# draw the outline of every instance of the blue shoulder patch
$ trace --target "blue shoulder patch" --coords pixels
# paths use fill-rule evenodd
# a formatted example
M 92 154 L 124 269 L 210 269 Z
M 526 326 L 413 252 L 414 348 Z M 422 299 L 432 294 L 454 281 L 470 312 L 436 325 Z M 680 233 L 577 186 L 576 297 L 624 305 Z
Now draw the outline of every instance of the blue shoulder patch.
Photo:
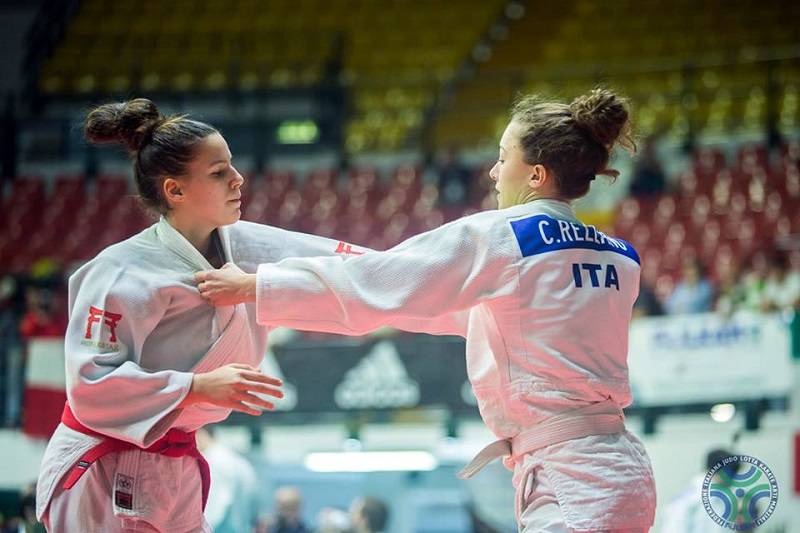
M 556 219 L 547 215 L 536 215 L 531 217 L 513 221 L 510 223 L 524 257 L 555 251 L 575 248 L 614 252 L 640 263 L 640 258 L 631 244 L 621 239 L 610 237 L 599 231 L 595 227 L 563 220 Z

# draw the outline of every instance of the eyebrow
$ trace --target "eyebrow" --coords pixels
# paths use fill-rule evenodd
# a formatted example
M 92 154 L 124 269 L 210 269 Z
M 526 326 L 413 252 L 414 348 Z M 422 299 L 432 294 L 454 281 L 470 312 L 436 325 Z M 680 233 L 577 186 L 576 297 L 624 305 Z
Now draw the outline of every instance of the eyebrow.
M 208 165 L 211 166 L 215 165 L 219 163 L 228 163 L 229 160 L 215 160 Z M 233 158 L 231 155 L 230 160 L 234 159 Z

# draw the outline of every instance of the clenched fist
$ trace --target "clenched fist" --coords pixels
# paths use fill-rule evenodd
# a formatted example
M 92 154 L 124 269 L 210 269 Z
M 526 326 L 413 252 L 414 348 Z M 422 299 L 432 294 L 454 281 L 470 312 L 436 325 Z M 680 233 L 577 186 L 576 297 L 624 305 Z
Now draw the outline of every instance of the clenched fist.
M 226 263 L 223 267 L 217 270 L 200 271 L 194 275 L 201 296 L 217 306 L 226 306 L 254 302 L 256 298 L 256 275 L 246 273 L 233 263 Z

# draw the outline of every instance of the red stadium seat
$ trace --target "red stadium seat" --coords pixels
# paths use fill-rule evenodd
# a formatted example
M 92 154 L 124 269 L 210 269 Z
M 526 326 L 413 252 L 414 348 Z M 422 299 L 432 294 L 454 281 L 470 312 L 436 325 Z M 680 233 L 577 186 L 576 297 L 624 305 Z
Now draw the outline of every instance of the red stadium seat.
M 242 210 L 242 218 L 245 220 L 260 223 L 267 223 L 268 217 L 268 213 L 274 213 L 274 210 L 269 208 L 271 207 L 267 194 L 263 194 L 250 199 L 246 206 Z
M 325 237 L 332 238 L 339 238 L 339 234 L 342 230 L 339 221 L 335 216 L 318 221 L 311 229 L 311 233 Z
M 264 186 L 271 201 L 274 205 L 279 205 L 286 193 L 294 187 L 294 174 L 288 171 L 272 171 L 265 175 L 264 180 Z
M 756 169 L 765 169 L 769 168 L 769 158 L 767 148 L 762 144 L 750 144 L 740 148 L 737 154 L 737 159 L 736 163 L 737 169 L 742 171 L 747 174 L 751 174 Z
M 382 198 L 375 209 L 375 215 L 376 219 L 385 223 L 389 221 L 396 213 L 407 210 L 407 206 L 410 202 L 409 198 L 409 190 L 405 188 L 393 185 Z
M 725 158 L 723 153 L 717 148 L 706 147 L 699 150 L 695 155 L 693 169 L 699 180 L 711 177 L 715 175 L 725 167 Z
M 331 227 L 331 224 L 324 224 L 330 220 L 336 218 L 338 210 L 338 196 L 334 190 L 324 190 L 317 202 L 311 207 L 310 218 L 310 225 L 313 227 L 323 225 L 327 228 Z
M 411 164 L 397 166 L 391 180 L 391 185 L 400 187 L 406 189 L 410 192 L 410 196 L 416 197 L 422 187 L 421 170 L 419 166 Z
M 286 194 L 282 203 L 278 209 L 277 225 L 284 228 L 291 229 L 297 229 L 299 221 L 305 216 L 307 209 L 303 197 L 299 191 L 295 190 L 289 190 Z
M 693 199 L 689 220 L 692 230 L 695 234 L 699 235 L 703 228 L 710 218 L 711 212 L 711 202 L 708 196 L 704 195 L 699 195 Z
M 642 280 L 651 286 L 654 286 L 660 271 L 660 267 L 662 252 L 660 248 L 655 247 L 643 248 L 640 254 L 642 265 Z
M 639 249 L 646 247 L 650 243 L 651 231 L 650 226 L 645 223 L 640 223 L 633 227 L 628 237 L 634 248 Z
M 115 202 L 127 194 L 128 182 L 125 177 L 115 176 L 99 176 L 95 185 L 95 195 L 101 203 Z
M 698 178 L 693 169 L 689 169 L 681 174 L 678 181 L 678 191 L 680 196 L 685 197 L 692 197 L 697 193 L 700 185 Z
M 302 189 L 303 200 L 309 205 L 314 205 L 325 191 L 331 190 L 335 190 L 336 186 L 335 182 L 336 174 L 334 170 L 330 169 L 316 169 L 310 173 Z
M 69 204 L 77 204 L 82 202 L 85 192 L 85 188 L 83 176 L 58 176 L 55 180 L 52 194 L 50 196 L 51 203 L 60 201 Z
M 623 237 L 629 236 L 635 222 L 639 219 L 641 211 L 640 207 L 640 203 L 638 199 L 633 197 L 626 198 L 618 205 L 614 225 L 614 234 Z
M 714 202 L 725 203 L 732 192 L 733 186 L 733 174 L 727 169 L 722 169 L 714 176 L 710 178 L 713 184 L 711 191 Z

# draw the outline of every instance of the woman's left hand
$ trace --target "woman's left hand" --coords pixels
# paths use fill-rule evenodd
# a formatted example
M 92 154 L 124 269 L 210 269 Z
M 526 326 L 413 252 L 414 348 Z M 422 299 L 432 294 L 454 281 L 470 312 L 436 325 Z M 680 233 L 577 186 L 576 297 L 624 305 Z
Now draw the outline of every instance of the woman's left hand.
M 256 302 L 256 275 L 246 273 L 233 263 L 226 263 L 221 269 L 202 271 L 195 274 L 195 278 L 201 296 L 216 306 L 227 306 L 242 303 Z

